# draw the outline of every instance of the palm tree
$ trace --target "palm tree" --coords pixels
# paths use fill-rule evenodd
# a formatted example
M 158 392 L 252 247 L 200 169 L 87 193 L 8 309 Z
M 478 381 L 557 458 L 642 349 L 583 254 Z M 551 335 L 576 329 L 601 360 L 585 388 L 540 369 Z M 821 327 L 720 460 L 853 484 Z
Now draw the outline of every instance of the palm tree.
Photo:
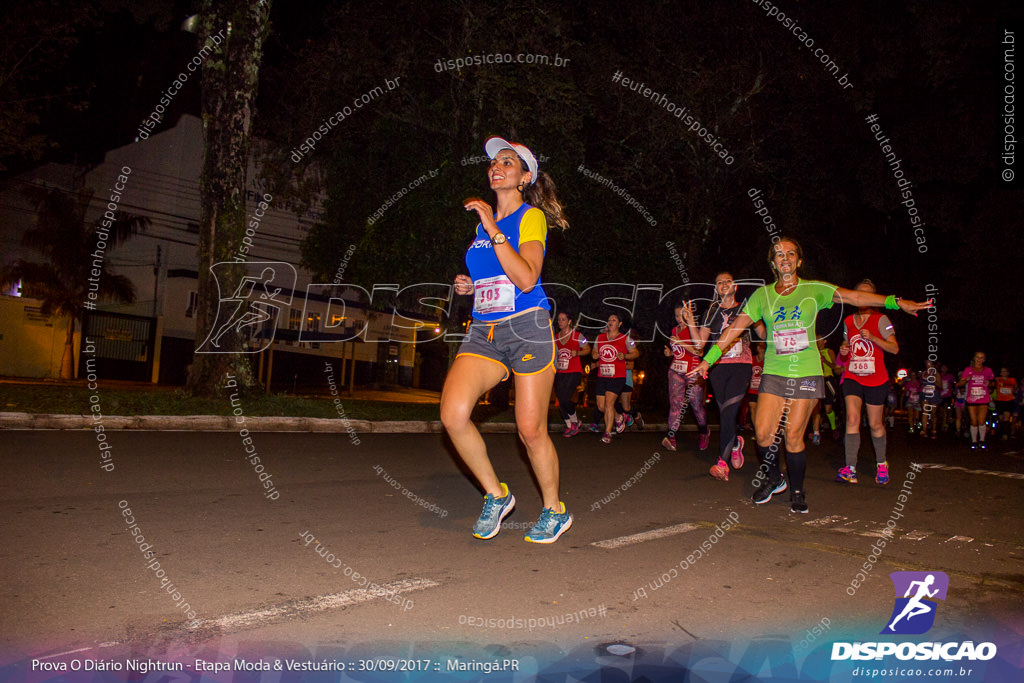
M 135 287 L 127 277 L 110 273 L 104 265 L 104 256 L 112 248 L 151 224 L 149 218 L 118 211 L 112 221 L 101 217 L 90 223 L 85 219 L 94 193 L 84 188 L 74 193 L 55 188 L 32 188 L 26 189 L 25 193 L 34 206 L 36 216 L 34 224 L 22 237 L 23 246 L 34 249 L 46 257 L 44 262 L 32 262 L 20 259 L 0 271 L 0 284 L 5 288 L 20 281 L 23 295 L 42 300 L 41 312 L 48 315 L 55 314 L 69 319 L 61 370 L 61 379 L 72 379 L 75 375 L 73 342 L 76 324 L 86 308 L 94 307 L 93 301 L 104 299 L 132 303 L 135 299 Z

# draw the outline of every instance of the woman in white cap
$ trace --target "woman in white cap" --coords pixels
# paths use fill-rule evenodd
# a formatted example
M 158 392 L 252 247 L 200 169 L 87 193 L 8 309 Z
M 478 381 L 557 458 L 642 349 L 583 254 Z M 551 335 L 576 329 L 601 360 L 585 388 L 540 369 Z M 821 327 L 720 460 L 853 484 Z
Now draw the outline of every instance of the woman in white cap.
M 540 518 L 524 539 L 533 543 L 554 543 L 574 521 L 559 498 L 559 468 L 557 454 L 548 432 L 548 410 L 555 374 L 555 345 L 550 318 L 550 304 L 540 283 L 549 222 L 565 230 L 568 226 L 549 175 L 539 172 L 536 157 L 525 146 L 492 136 L 484 146 L 491 161 L 487 171 L 490 188 L 496 193 L 496 209 L 478 197 L 465 200 L 464 207 L 479 217 L 475 238 L 465 256 L 470 275 L 455 276 L 455 293 L 474 296 L 473 321 L 445 381 L 441 399 L 441 420 L 458 452 L 484 491 L 484 508 L 472 531 L 480 539 L 494 538 L 500 530 L 502 519 L 512 511 L 516 499 L 495 473 L 481 435 L 469 417 L 482 394 L 514 374 L 515 380 L 515 411 L 518 433 L 526 448 L 543 500 Z

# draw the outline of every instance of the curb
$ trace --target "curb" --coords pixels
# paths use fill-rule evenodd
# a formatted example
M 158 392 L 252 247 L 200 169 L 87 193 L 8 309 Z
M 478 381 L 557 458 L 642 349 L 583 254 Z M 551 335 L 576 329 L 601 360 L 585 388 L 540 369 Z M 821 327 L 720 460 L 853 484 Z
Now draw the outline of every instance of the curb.
M 87 430 L 100 423 L 105 431 L 147 430 L 152 431 L 234 432 L 243 427 L 251 432 L 347 433 L 351 431 L 364 434 L 441 433 L 445 431 L 441 421 L 389 421 L 343 420 L 335 418 L 280 417 L 248 417 L 240 424 L 231 416 L 104 416 L 100 422 L 87 415 L 33 414 L 28 413 L 0 412 L 0 430 Z M 477 424 L 481 433 L 515 433 L 517 429 L 514 423 L 485 423 Z M 667 423 L 650 423 L 645 426 L 645 431 L 659 433 L 667 431 Z M 549 425 L 549 432 L 558 432 L 564 428 L 563 423 L 553 423 Z M 696 431 L 696 425 L 683 425 L 679 431 Z

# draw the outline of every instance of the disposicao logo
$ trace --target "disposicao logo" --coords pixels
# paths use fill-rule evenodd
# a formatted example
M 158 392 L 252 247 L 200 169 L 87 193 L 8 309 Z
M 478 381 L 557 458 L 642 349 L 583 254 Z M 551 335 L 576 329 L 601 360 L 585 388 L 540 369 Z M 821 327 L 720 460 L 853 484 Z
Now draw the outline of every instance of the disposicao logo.
M 927 633 L 933 626 L 938 606 L 937 600 L 945 600 L 949 584 L 949 578 L 945 573 L 937 571 L 923 572 L 908 572 L 892 572 L 890 576 L 895 590 L 895 603 L 892 613 L 880 635 L 917 635 Z M 989 661 L 997 655 L 996 644 L 985 642 L 976 644 L 971 641 L 958 642 L 833 642 L 831 657 L 832 661 L 845 660 L 880 660 L 888 656 L 895 656 L 898 660 L 937 661 L 955 661 L 965 659 L 971 661 Z
M 918 572 L 906 571 L 890 573 L 890 577 L 894 585 L 896 597 L 894 608 L 888 624 L 880 633 L 909 635 L 924 634 L 933 627 L 938 604 L 934 598 L 945 601 L 949 583 L 949 577 L 944 572 Z

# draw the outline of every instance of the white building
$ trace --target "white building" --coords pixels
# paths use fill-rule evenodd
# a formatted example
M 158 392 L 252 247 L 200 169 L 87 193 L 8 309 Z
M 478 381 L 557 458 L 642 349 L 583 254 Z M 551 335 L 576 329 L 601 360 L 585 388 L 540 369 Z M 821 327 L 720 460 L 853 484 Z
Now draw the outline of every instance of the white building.
M 106 268 L 129 277 L 136 287 L 136 302 L 129 304 L 102 302 L 96 311 L 116 315 L 96 316 L 84 335 L 107 340 L 109 359 L 103 375 L 139 379 L 143 363 L 148 380 L 181 385 L 196 347 L 194 314 L 197 294 L 197 252 L 200 205 L 199 184 L 203 153 L 201 120 L 185 114 L 174 127 L 140 141 L 107 152 L 104 161 L 78 180 L 70 167 L 50 164 L 10 182 L 0 197 L 5 263 L 19 257 L 40 259 L 17 248 L 21 232 L 32 222 L 32 212 L 19 192 L 26 183 L 75 189 L 75 183 L 94 189 L 94 216 L 102 216 L 112 195 L 119 195 L 116 209 L 150 218 L 150 228 L 102 254 Z M 340 286 L 332 296 L 348 299 L 343 316 L 337 304 L 331 309 L 323 287 L 306 297 L 312 274 L 300 267 L 300 243 L 311 226 L 324 218 L 321 197 L 313 202 L 311 208 L 301 212 L 268 194 L 255 167 L 250 167 L 247 195 L 247 225 L 256 224 L 248 253 L 239 256 L 253 262 L 283 262 L 295 267 L 296 283 L 280 294 L 292 304 L 278 316 L 276 340 L 258 363 L 265 377 L 273 350 L 274 387 L 308 386 L 322 381 L 324 359 L 355 356 L 356 382 L 382 381 L 412 386 L 416 353 L 414 329 L 392 327 L 392 316 L 373 312 Z M 27 315 L 14 315 L 17 306 L 38 305 L 4 296 L 3 320 L 0 324 L 0 375 L 53 376 L 53 349 L 13 349 L 9 341 L 19 337 L 13 328 L 27 324 Z M 295 332 L 352 332 L 367 328 L 358 342 L 297 342 Z M 152 348 L 144 344 L 145 325 L 136 324 L 135 317 L 151 319 Z M 257 328 L 250 328 L 255 347 L 262 345 Z M 434 327 L 432 319 L 405 314 L 420 319 L 424 327 Z M 8 360 L 29 355 L 41 357 L 29 362 Z M 125 368 L 134 365 L 136 370 L 127 377 Z

